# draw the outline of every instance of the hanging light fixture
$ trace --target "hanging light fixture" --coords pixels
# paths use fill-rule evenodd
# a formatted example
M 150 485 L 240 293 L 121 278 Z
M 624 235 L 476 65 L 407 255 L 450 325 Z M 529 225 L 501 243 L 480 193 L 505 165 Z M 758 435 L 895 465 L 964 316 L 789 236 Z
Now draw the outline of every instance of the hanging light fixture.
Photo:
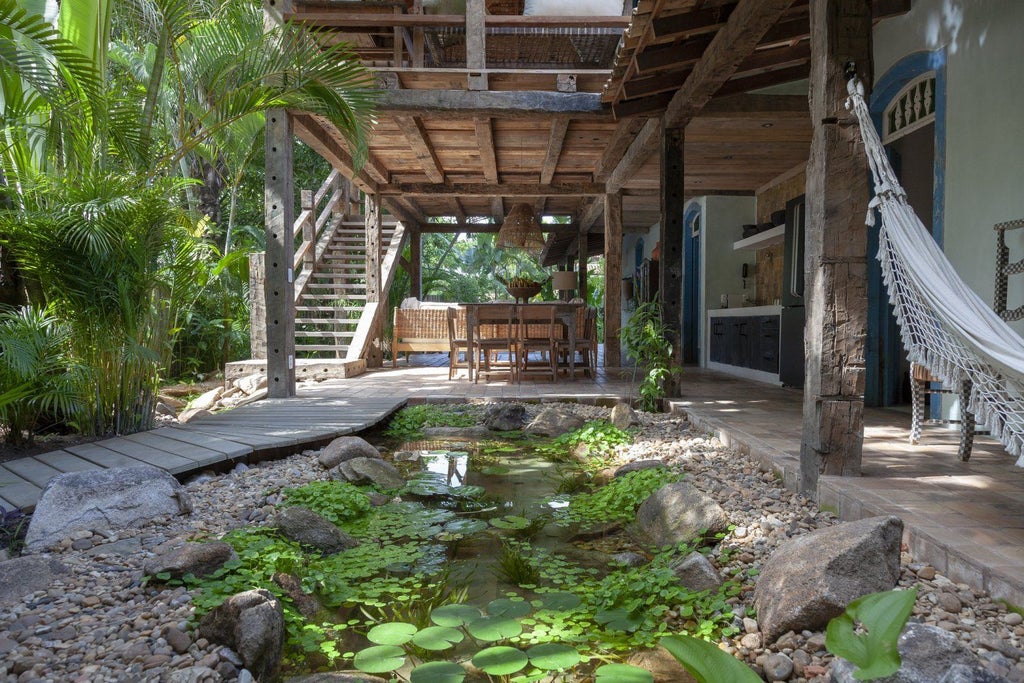
M 525 202 L 515 203 L 507 215 L 497 235 L 496 246 L 502 249 L 519 249 L 538 254 L 542 251 L 545 244 L 545 240 L 537 217 L 531 205 Z

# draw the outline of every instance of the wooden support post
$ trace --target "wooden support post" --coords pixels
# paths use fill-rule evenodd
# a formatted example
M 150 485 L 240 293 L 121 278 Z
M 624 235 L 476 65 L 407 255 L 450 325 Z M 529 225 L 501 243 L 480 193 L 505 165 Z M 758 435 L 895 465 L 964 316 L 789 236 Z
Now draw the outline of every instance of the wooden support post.
M 485 18 L 486 12 L 484 0 L 466 0 L 466 51 L 467 67 L 470 71 L 467 78 L 468 82 L 468 89 L 474 91 L 483 91 L 488 90 L 488 76 L 486 72 L 486 49 Z
M 410 267 L 409 271 L 410 281 L 410 296 L 420 299 L 422 298 L 422 255 L 421 251 L 422 241 L 422 234 L 418 226 L 413 226 L 410 231 Z
M 261 252 L 249 253 L 249 285 L 250 321 L 250 359 L 266 359 L 267 355 L 266 297 L 265 290 L 265 253 Z
M 589 260 L 588 253 L 589 248 L 588 243 L 588 232 L 589 228 L 584 228 L 581 224 L 577 237 L 578 241 L 577 248 L 579 266 L 578 271 L 579 282 L 577 290 L 578 295 L 585 303 L 588 299 L 588 281 L 587 277 L 588 273 L 587 269 Z
M 425 35 L 422 27 L 413 28 L 413 48 L 411 58 L 411 66 L 415 68 L 423 68 L 424 62 Z M 413 14 L 422 14 L 422 0 L 414 0 L 412 11 Z
M 668 128 L 662 130 L 661 159 L 660 163 L 661 173 L 660 253 L 662 262 L 659 271 L 659 295 L 662 307 L 663 320 L 671 330 L 672 356 L 675 365 L 680 364 L 682 356 L 681 342 L 682 326 L 683 248 L 683 218 L 685 205 L 684 194 L 684 128 Z M 669 397 L 676 395 L 673 387 L 667 387 Z
M 368 304 L 378 302 L 382 300 L 381 281 L 382 234 L 382 212 L 379 200 L 376 196 L 367 195 L 365 199 L 366 203 L 365 216 L 366 256 L 366 300 Z M 383 363 L 383 357 L 380 337 L 381 329 L 372 329 L 370 334 L 371 342 L 368 347 L 366 362 L 368 367 L 381 367 Z
M 621 356 L 619 334 L 621 325 L 622 269 L 622 234 L 623 226 L 621 193 L 610 193 L 605 195 L 604 203 L 605 241 L 605 301 L 604 305 L 605 317 L 604 321 L 605 367 L 621 367 Z
M 294 396 L 296 391 L 294 281 L 293 263 L 294 257 L 293 139 L 291 119 L 284 109 L 271 109 L 266 115 L 265 138 L 265 174 L 266 272 L 265 284 L 268 397 L 279 398 Z
M 307 272 L 311 272 L 314 266 L 316 254 L 316 250 L 314 242 L 316 237 L 315 232 L 314 195 L 313 191 L 309 190 L 302 190 L 300 193 L 300 204 L 302 212 L 309 212 L 302 225 L 302 239 L 303 243 L 310 244 L 303 256 L 303 269 Z
M 800 491 L 816 497 L 819 475 L 859 476 L 861 471 L 867 316 L 866 229 L 864 218 L 869 195 L 867 162 L 855 127 L 847 120 L 845 65 L 854 61 L 864 83 L 872 83 L 871 56 L 871 0 L 810 0 L 811 51 L 810 106 L 813 134 L 807 171 L 805 261 L 806 322 L 805 333 L 806 375 L 804 393 Z

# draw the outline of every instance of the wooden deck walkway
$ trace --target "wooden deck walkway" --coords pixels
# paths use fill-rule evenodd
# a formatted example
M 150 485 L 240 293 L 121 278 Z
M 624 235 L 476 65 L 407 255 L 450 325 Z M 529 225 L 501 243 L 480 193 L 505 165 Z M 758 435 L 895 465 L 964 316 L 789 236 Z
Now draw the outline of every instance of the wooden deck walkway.
M 193 422 L 66 448 L 0 464 L 0 505 L 7 509 L 19 508 L 27 512 L 32 510 L 48 480 L 59 473 L 149 464 L 180 476 L 209 468 L 228 467 L 237 462 L 254 462 L 320 446 L 339 436 L 362 431 L 384 420 L 407 401 L 404 395 L 365 396 L 361 394 L 348 398 L 313 391 L 302 399 L 276 399 L 266 400 Z

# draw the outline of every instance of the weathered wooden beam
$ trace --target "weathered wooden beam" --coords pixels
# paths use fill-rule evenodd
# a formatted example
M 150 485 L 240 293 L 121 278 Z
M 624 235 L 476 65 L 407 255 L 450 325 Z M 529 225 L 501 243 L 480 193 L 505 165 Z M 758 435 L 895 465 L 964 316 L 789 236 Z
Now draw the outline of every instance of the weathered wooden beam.
M 645 116 L 657 116 L 664 112 L 672 100 L 674 92 L 668 92 L 646 97 L 622 100 L 611 106 L 616 118 L 623 118 Z
M 578 258 L 578 275 L 577 296 L 584 301 L 588 301 L 588 272 L 589 232 L 580 226 L 577 233 L 576 250 Z
M 604 327 L 605 367 L 621 367 L 621 350 L 619 336 L 621 326 L 622 268 L 622 196 L 616 193 L 605 194 L 604 202 L 605 226 L 604 254 L 605 258 L 605 323 Z
M 816 497 L 819 475 L 859 476 L 861 470 L 867 317 L 867 230 L 863 219 L 870 193 L 867 164 L 855 127 L 838 123 L 847 116 L 845 64 L 856 63 L 863 84 L 872 84 L 871 5 L 869 0 L 811 0 L 810 10 L 813 54 L 810 89 L 811 116 L 814 128 L 807 171 L 805 258 L 805 373 L 800 491 Z
M 660 147 L 661 135 L 661 122 L 656 119 L 649 119 L 639 131 L 613 172 L 608 178 L 606 185 L 610 191 L 617 192 L 632 178 L 651 155 L 655 151 Z
M 410 277 L 410 296 L 418 299 L 422 298 L 422 234 L 420 230 L 416 229 L 410 231 L 409 237 L 410 241 L 410 255 L 408 272 Z
M 659 233 L 659 242 L 661 246 L 661 264 L 659 272 L 659 294 L 662 310 L 662 318 L 670 330 L 673 364 L 680 365 L 682 357 L 683 302 L 683 255 L 684 233 L 683 219 L 685 207 L 684 190 L 684 128 L 663 129 L 660 156 L 661 191 Z M 665 387 L 674 390 L 675 384 Z M 674 391 L 670 391 L 669 396 L 674 395 Z
M 254 252 L 249 254 L 249 293 L 250 315 L 250 359 L 267 359 L 267 323 L 265 288 L 266 284 L 265 259 L 265 252 Z
M 636 57 L 637 73 L 646 75 L 652 72 L 667 69 L 677 69 L 681 67 L 691 65 L 701 58 L 712 39 L 711 35 L 690 38 L 681 44 L 663 45 L 649 47 Z
M 559 117 L 552 119 L 545 156 L 540 175 L 540 184 L 545 185 L 551 184 L 557 165 L 568 129 L 569 123 L 568 117 Z
M 294 274 L 293 270 L 294 250 L 293 133 L 291 118 L 285 109 L 272 109 L 266 113 L 265 134 L 265 205 L 266 227 L 265 286 L 268 396 L 272 398 L 287 398 L 296 394 L 295 347 Z
M 467 68 L 473 70 L 486 68 L 486 54 L 485 7 L 484 0 L 467 0 L 465 23 L 466 30 L 465 41 L 466 63 Z M 488 74 L 481 72 L 472 72 L 467 76 L 469 91 L 488 91 Z
M 606 182 L 609 176 L 615 169 L 639 132 L 646 123 L 642 118 L 632 118 L 619 121 L 607 144 L 600 160 L 594 167 L 594 182 Z
M 501 228 L 501 223 L 482 223 L 461 221 L 454 223 L 428 222 L 422 225 L 421 232 L 425 234 L 449 234 L 466 233 L 470 234 L 477 233 L 496 233 Z M 541 223 L 542 232 L 550 234 L 575 234 L 580 227 L 575 223 Z
M 707 104 L 696 118 L 700 119 L 709 118 L 753 118 L 760 117 L 783 118 L 809 118 L 808 100 L 805 95 L 781 95 L 739 94 L 726 97 L 716 97 Z
M 663 92 L 674 91 L 681 87 L 693 69 L 688 67 L 679 68 L 649 76 L 634 78 L 623 85 L 623 94 L 626 100 L 649 96 Z
M 424 125 L 421 117 L 415 116 L 397 115 L 392 117 L 409 143 L 420 164 L 430 181 L 436 183 L 444 183 L 444 175 L 441 164 L 430 140 L 429 134 Z
M 582 183 L 553 183 L 549 184 L 507 183 L 498 183 L 396 183 L 378 187 L 380 196 L 417 196 L 456 195 L 464 197 L 500 195 L 506 197 L 527 197 L 581 195 L 604 195 L 605 184 L 588 182 Z
M 363 192 L 374 193 L 380 181 L 370 177 L 366 170 L 361 170 L 358 174 L 354 170 L 354 162 L 350 154 L 320 125 L 310 115 L 296 114 L 292 116 L 295 135 L 353 182 Z
M 684 85 L 676 94 L 666 110 L 663 122 L 667 128 L 684 127 L 695 116 L 752 52 L 764 35 L 792 4 L 793 0 L 740 0 L 730 14 L 725 24 L 717 33 Z
M 475 118 L 483 116 L 499 116 L 505 119 L 527 118 L 560 114 L 580 118 L 610 118 L 611 110 L 602 104 L 600 93 L 566 93 L 543 91 L 488 91 L 403 89 L 381 91 L 376 105 L 381 112 L 405 111 L 420 115 L 431 114 L 443 115 L 447 118 Z
M 719 89 L 718 94 L 725 97 L 748 92 L 752 90 L 769 87 L 807 78 L 810 72 L 810 65 L 809 61 L 799 65 L 734 79 L 726 83 Z
M 453 207 L 453 214 L 459 222 L 466 222 L 467 218 L 465 210 L 461 202 L 458 197 L 452 197 L 451 200 Z
M 374 30 L 398 27 L 421 28 L 464 27 L 466 19 L 465 15 L 363 14 L 364 15 L 344 14 L 334 11 L 299 10 L 284 14 L 285 20 L 304 25 L 329 28 Z M 484 22 L 486 27 L 541 28 L 627 28 L 631 18 L 622 16 L 559 16 L 487 15 Z
M 382 254 L 382 210 L 378 198 L 373 195 L 366 195 L 365 200 L 365 209 L 364 213 L 365 227 L 365 265 L 366 301 L 368 305 L 379 304 L 383 297 L 382 286 L 381 260 Z M 375 368 L 381 367 L 383 363 L 383 353 L 377 330 L 372 330 L 371 335 L 371 340 L 365 357 L 368 367 Z
M 474 118 L 477 145 L 480 155 L 484 179 L 490 183 L 499 183 L 492 122 L 490 118 Z

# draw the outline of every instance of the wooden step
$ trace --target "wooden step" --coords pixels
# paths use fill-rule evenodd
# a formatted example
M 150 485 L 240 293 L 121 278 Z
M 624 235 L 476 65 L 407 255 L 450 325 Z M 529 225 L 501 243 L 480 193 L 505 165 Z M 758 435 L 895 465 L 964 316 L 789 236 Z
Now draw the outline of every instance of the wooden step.
M 348 300 L 365 300 L 367 295 L 363 294 L 337 295 L 335 294 L 304 294 L 302 297 L 302 301 L 316 300 L 323 301 Z
M 344 284 L 331 282 L 327 283 L 309 282 L 306 287 L 311 290 L 352 290 L 365 289 L 365 284 Z
M 341 306 L 337 307 L 331 306 L 296 306 L 296 313 L 305 313 L 322 312 L 326 313 L 341 312 L 350 313 L 363 311 L 365 307 L 357 306 Z
M 296 352 L 311 351 L 331 351 L 346 352 L 350 345 L 346 344 L 330 345 L 302 345 L 296 344 L 295 347 Z
M 315 331 L 296 331 L 296 338 L 319 339 L 350 339 L 354 336 L 354 331 L 324 331 L 319 330 Z
M 332 325 L 345 326 L 356 325 L 360 322 L 360 317 L 350 318 L 297 318 L 294 320 L 297 325 Z

